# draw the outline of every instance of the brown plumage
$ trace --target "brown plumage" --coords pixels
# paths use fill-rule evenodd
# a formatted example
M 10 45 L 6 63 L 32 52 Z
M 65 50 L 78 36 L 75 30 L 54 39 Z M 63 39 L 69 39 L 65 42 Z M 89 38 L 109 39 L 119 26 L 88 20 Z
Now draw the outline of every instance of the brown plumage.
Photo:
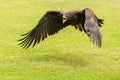
M 97 45 L 95 46 L 101 47 L 102 39 L 101 34 L 99 28 L 99 26 L 100 28 L 102 23 L 103 25 L 103 20 L 98 18 L 97 17 L 91 9 L 87 8 L 84 8 L 86 9 L 80 11 L 78 10 L 73 10 L 65 12 L 59 11 L 47 11 L 39 21 L 37 25 L 32 30 L 27 33 L 22 35 L 22 36 L 26 36 L 24 38 L 20 39 L 21 43 L 18 44 L 24 48 L 28 48 L 32 43 L 33 47 L 34 47 L 36 43 L 39 43 L 42 39 L 42 41 L 49 36 L 54 34 L 58 32 L 59 30 L 64 28 L 68 26 L 69 25 L 71 25 L 75 27 L 75 28 L 80 30 L 81 31 L 83 30 L 90 38 L 91 41 Z

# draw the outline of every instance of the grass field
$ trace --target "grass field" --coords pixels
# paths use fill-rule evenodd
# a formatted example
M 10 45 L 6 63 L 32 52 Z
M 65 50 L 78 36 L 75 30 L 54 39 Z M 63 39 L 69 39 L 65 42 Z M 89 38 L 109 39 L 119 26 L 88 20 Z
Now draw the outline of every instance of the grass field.
M 118 0 L 63 0 L 11 0 L 0 0 L 0 80 L 120 80 L 120 1 Z M 99 49 L 89 41 L 89 39 L 86 34 L 75 29 L 71 26 L 61 31 L 57 34 L 49 37 L 43 42 L 41 42 L 41 44 L 36 45 L 34 48 L 24 49 L 17 45 L 18 44 L 17 40 L 21 38 L 19 35 L 20 35 L 27 32 L 33 28 L 36 24 L 42 15 L 48 10 L 70 10 L 72 9 L 81 10 L 87 7 L 91 8 L 94 12 L 95 12 L 97 16 L 104 19 L 104 24 L 102 28 L 101 29 L 103 40 L 102 48 Z

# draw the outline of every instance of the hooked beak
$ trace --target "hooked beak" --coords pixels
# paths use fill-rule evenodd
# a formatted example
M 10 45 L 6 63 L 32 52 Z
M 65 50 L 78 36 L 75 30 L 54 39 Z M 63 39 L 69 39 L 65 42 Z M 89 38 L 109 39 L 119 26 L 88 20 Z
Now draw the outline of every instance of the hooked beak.
M 63 22 L 64 24 L 67 20 L 67 17 L 66 16 L 63 16 L 62 20 L 63 18 Z

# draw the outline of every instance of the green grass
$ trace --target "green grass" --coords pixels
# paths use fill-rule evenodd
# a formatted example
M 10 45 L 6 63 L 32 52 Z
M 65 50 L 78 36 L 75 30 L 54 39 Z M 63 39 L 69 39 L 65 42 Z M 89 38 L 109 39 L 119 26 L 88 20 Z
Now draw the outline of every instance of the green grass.
M 120 13 L 119 15 L 120 11 L 120 2 L 117 0 L 86 0 L 88 1 L 80 0 L 26 0 L 0 0 L 0 80 L 120 80 Z M 16 44 L 18 44 L 17 40 L 21 38 L 19 35 L 25 33 L 33 28 L 36 24 L 42 15 L 48 10 L 68 10 L 75 9 L 80 10 L 85 8 L 88 7 L 92 9 L 93 9 L 97 16 L 104 19 L 105 21 L 103 26 L 101 30 L 103 37 L 103 47 L 99 49 L 89 41 L 89 39 L 86 35 L 86 34 L 75 29 L 71 26 L 66 28 L 67 29 L 62 30 L 57 34 L 49 37 L 39 44 L 34 47 L 35 48 L 23 49 Z

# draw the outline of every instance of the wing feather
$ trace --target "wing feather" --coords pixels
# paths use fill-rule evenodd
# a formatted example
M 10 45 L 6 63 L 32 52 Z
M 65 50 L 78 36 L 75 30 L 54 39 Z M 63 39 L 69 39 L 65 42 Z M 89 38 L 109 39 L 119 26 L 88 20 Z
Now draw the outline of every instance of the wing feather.
M 99 49 L 102 45 L 101 46 L 102 42 L 102 37 L 99 27 L 101 27 L 101 24 L 103 24 L 103 20 L 102 19 L 98 19 L 92 10 L 88 8 L 87 8 L 85 9 L 84 10 L 85 17 L 83 17 L 85 21 L 83 21 L 84 23 L 83 28 L 86 33 L 90 38 L 90 40 L 94 45 L 95 43 L 97 47 L 98 46 Z M 82 16 L 83 16 L 83 15 L 82 14 Z
M 28 33 L 21 35 L 25 37 L 21 38 L 23 39 L 17 40 L 22 42 L 18 44 L 20 45 L 24 48 L 28 48 L 31 44 L 33 48 L 36 44 L 37 43 L 41 42 L 40 41 L 45 39 L 45 37 L 46 39 L 48 35 L 52 35 L 56 33 L 61 29 L 66 26 L 64 24 L 63 26 L 62 19 L 63 12 L 59 11 L 47 11 L 45 15 L 41 18 L 35 28 L 34 28 L 30 31 Z

